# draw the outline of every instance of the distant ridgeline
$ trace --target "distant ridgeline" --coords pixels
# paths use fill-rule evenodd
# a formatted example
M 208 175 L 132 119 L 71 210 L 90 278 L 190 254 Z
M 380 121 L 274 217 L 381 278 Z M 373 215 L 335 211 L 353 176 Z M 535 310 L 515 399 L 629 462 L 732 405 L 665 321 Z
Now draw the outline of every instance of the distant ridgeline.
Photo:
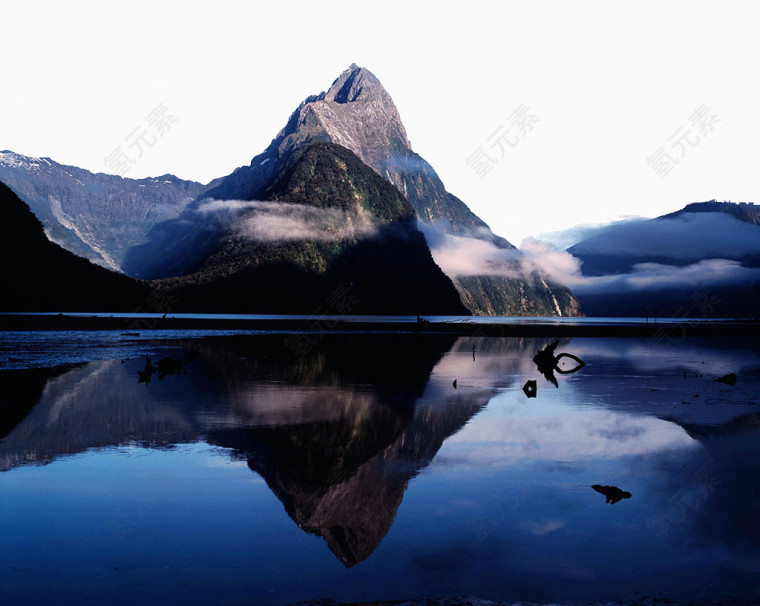
M 713 199 L 707 202 L 695 203 L 688 204 L 682 209 L 662 217 L 676 217 L 687 213 L 698 212 L 704 213 L 709 212 L 720 212 L 732 215 L 738 220 L 755 225 L 760 225 L 760 206 L 752 202 L 743 202 L 735 203 L 726 201 L 720 202 Z
M 497 235 L 460 200 L 446 191 L 432 167 L 412 150 L 394 103 L 374 74 L 352 64 L 325 93 L 305 99 L 266 150 L 228 176 L 204 185 L 167 175 L 157 178 L 136 180 L 100 174 L 10 152 L 0 153 L 0 180 L 8 184 L 40 219 L 49 238 L 79 255 L 138 279 L 159 280 L 151 285 L 176 301 L 173 311 L 312 313 L 337 290 L 344 293 L 341 313 L 478 314 L 501 315 L 580 315 L 580 308 L 573 294 L 537 271 L 521 272 L 521 253 Z M 484 274 L 444 274 L 434 261 L 435 251 L 416 226 L 416 219 L 442 234 L 482 241 L 510 254 L 503 271 Z
M 690 203 L 679 211 L 650 220 L 616 225 L 569 248 L 568 252 L 581 261 L 584 283 L 573 287 L 585 312 L 591 316 L 642 316 L 760 318 L 760 206 L 749 203 L 712 202 Z
M 33 158 L 5 151 L 0 153 L 0 181 L 6 184 L 23 200 L 42 223 L 49 239 L 76 254 L 108 268 L 123 272 L 124 256 L 129 248 L 144 241 L 152 227 L 164 220 L 176 217 L 186 205 L 208 187 L 192 181 L 185 181 L 171 175 L 136 180 L 102 173 L 94 173 L 72 166 L 61 165 L 48 158 Z

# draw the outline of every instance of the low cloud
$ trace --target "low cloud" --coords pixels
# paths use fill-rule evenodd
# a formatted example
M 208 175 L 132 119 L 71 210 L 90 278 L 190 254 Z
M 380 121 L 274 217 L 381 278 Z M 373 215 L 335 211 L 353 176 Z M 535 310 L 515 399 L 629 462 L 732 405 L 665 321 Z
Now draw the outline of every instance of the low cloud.
M 225 222 L 233 233 L 244 238 L 260 242 L 280 242 L 314 240 L 325 241 L 368 238 L 376 235 L 377 229 L 367 212 L 359 207 L 354 211 L 349 212 L 332 208 L 318 208 L 305 205 L 266 201 L 210 200 L 200 205 L 196 212 L 214 222 Z
M 523 277 L 523 267 L 524 257 L 517 249 L 501 249 L 489 241 L 473 237 L 446 233 L 444 223 L 440 222 L 435 226 L 419 221 L 418 226 L 423 233 L 436 263 L 448 276 L 453 277 L 480 275 L 490 275 L 516 278 Z
M 746 268 L 738 261 L 727 259 L 706 259 L 683 267 L 654 263 L 641 263 L 634 266 L 631 272 L 623 274 L 584 278 L 573 287 L 578 294 L 614 293 L 675 288 L 690 288 L 702 286 L 715 286 L 748 285 L 760 280 L 760 268 Z
M 633 292 L 674 288 L 690 288 L 704 286 L 722 286 L 750 284 L 760 280 L 760 268 L 744 267 L 740 261 L 722 258 L 708 258 L 683 266 L 646 262 L 636 264 L 626 273 L 587 277 L 582 274 L 582 262 L 567 251 L 560 251 L 550 243 L 532 238 L 522 241 L 520 248 L 525 255 L 528 263 L 532 263 L 543 274 L 553 281 L 568 287 L 578 294 L 582 295 Z
M 566 251 L 559 250 L 553 245 L 548 242 L 532 238 L 525 238 L 519 248 L 525 255 L 526 259 L 524 263 L 532 265 L 536 270 L 560 284 L 567 286 L 580 283 L 583 279 L 581 272 L 581 261 Z
M 432 167 L 423 159 L 413 152 L 405 154 L 391 156 L 383 162 L 383 168 L 389 170 L 394 169 L 406 172 L 421 172 L 426 173 L 432 171 Z
M 640 255 L 644 252 L 649 256 L 680 260 L 715 259 L 739 259 L 748 255 L 760 255 L 760 227 L 741 221 L 726 213 L 718 212 L 703 213 L 686 213 L 670 218 L 663 218 L 642 222 L 632 222 L 613 227 L 579 244 L 575 252 L 590 254 Z
M 636 264 L 625 273 L 596 276 L 583 276 L 581 260 L 543 240 L 528 238 L 522 242 L 519 250 L 500 248 L 487 239 L 491 234 L 486 228 L 470 236 L 450 234 L 444 221 L 433 225 L 418 221 L 436 263 L 451 277 L 483 275 L 525 279 L 537 272 L 555 283 L 567 286 L 579 295 L 634 292 L 672 288 L 686 288 L 751 284 L 760 280 L 760 268 L 745 267 L 736 257 L 760 253 L 760 227 L 744 223 L 722 213 L 691 213 L 680 218 L 624 224 L 583 244 L 594 248 L 594 254 L 617 253 L 638 253 L 674 259 L 674 264 L 645 262 Z M 269 201 L 207 200 L 196 209 L 194 219 L 206 226 L 222 226 L 232 233 L 258 242 L 327 241 L 369 238 L 377 235 L 377 227 L 367 212 L 360 208 L 351 211 Z M 684 260 L 703 252 L 706 257 L 684 265 Z M 725 245 L 725 256 L 711 255 Z

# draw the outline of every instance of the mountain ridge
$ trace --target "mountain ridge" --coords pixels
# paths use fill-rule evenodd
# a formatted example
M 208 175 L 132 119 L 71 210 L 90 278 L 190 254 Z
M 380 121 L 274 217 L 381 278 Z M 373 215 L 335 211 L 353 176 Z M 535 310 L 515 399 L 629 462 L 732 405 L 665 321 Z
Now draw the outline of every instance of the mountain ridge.
M 123 259 L 127 250 L 147 237 L 147 233 L 155 224 L 178 215 L 187 204 L 215 182 L 205 185 L 168 174 L 149 178 L 131 179 L 101 172 L 96 173 L 74 166 L 59 163 L 47 157 L 37 158 L 6 150 L 0 153 L 0 180 L 8 185 L 29 207 L 45 228 L 48 238 L 74 253 L 105 267 L 123 272 Z
M 711 202 L 689 203 L 681 209 L 646 221 L 616 225 L 568 248 L 567 252 L 581 262 L 583 279 L 573 287 L 587 314 L 604 316 L 641 316 L 656 309 L 662 316 L 689 317 L 758 317 L 760 310 L 760 208 L 750 203 Z
M 215 238 L 210 227 L 205 234 L 189 227 L 193 215 L 206 199 L 223 200 L 265 200 L 267 185 L 298 150 L 319 143 L 335 143 L 351 151 L 365 164 L 398 189 L 413 206 L 419 219 L 441 230 L 487 242 L 496 248 L 511 251 L 519 258 L 520 254 L 510 243 L 496 235 L 460 200 L 448 192 L 432 167 L 412 150 L 404 126 L 390 96 L 371 72 L 354 64 L 337 78 L 326 92 L 307 97 L 290 116 L 286 124 L 264 151 L 254 157 L 249 165 L 240 167 L 208 189 L 187 207 L 178 218 L 155 226 L 147 243 L 130 251 L 124 264 L 128 274 L 146 278 L 179 276 L 187 270 L 186 258 L 199 255 Z M 508 315 L 580 315 L 579 305 L 569 290 L 534 272 L 527 280 L 496 275 L 472 276 L 449 275 L 469 310 L 474 313 Z M 512 261 L 514 274 L 520 273 L 519 262 Z M 145 262 L 154 269 L 145 270 Z
M 733 216 L 741 221 L 755 225 L 760 225 L 760 205 L 756 205 L 752 202 L 735 202 L 725 201 L 719 202 L 714 199 L 706 202 L 696 202 L 690 203 L 680 210 L 659 217 L 664 218 L 676 217 L 685 213 L 704 212 L 722 212 Z
M 214 241 L 200 260 L 185 275 L 163 280 L 158 284 L 180 300 L 192 300 L 199 309 L 219 304 L 202 291 L 213 292 L 214 297 L 227 292 L 225 308 L 230 310 L 244 294 L 245 310 L 266 313 L 304 313 L 317 308 L 337 290 L 349 288 L 346 294 L 352 300 L 351 313 L 385 313 L 459 315 L 467 313 L 451 281 L 434 262 L 423 235 L 417 228 L 414 210 L 398 190 L 374 172 L 346 148 L 332 143 L 318 143 L 293 154 L 266 190 L 268 201 L 234 202 L 219 201 L 217 206 L 234 208 L 229 225 Z M 202 205 L 197 210 L 197 222 L 207 221 Z M 320 225 L 319 233 L 311 233 L 314 225 Z M 265 230 L 259 229 L 262 224 L 270 226 Z

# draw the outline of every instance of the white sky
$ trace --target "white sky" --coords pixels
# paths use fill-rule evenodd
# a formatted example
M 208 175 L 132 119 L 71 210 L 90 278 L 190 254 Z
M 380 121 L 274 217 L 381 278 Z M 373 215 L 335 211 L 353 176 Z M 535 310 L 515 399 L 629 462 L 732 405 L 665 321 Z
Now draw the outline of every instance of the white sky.
M 501 235 L 518 245 L 524 237 L 629 215 L 657 216 L 691 202 L 711 199 L 760 202 L 760 86 L 758 82 L 760 4 L 752 2 L 645 1 L 451 2 L 385 1 L 381 3 L 325 2 L 84 2 L 3 2 L 2 91 L 0 98 L 0 148 L 109 173 L 103 159 L 145 122 L 146 114 L 162 103 L 177 120 L 126 174 L 133 178 L 168 173 L 205 182 L 227 174 L 264 149 L 304 97 L 324 91 L 352 61 L 374 72 L 395 100 L 415 150 L 434 166 L 447 187 Z M 540 120 L 522 137 L 500 157 L 488 139 L 522 103 Z M 669 138 L 681 126 L 690 131 L 683 159 L 662 179 L 646 163 L 661 145 L 679 159 L 683 154 Z M 481 146 L 498 160 L 481 179 L 464 160 Z M 719 120 L 705 136 L 688 119 L 704 103 Z

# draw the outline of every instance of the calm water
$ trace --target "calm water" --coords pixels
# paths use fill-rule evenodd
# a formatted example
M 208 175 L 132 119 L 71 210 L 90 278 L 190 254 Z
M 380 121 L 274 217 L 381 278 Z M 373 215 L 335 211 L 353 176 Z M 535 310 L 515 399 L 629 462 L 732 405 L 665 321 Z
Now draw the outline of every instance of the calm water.
M 314 337 L 306 349 L 284 335 L 217 336 L 169 341 L 157 333 L 136 339 L 106 332 L 61 335 L 49 346 L 39 333 L 4 333 L 0 347 L 6 370 L 0 371 L 0 603 L 150 603 L 282 605 L 313 598 L 359 601 L 456 594 L 503 600 L 583 602 L 662 594 L 672 599 L 760 598 L 760 349 L 756 339 L 686 339 L 666 344 L 634 339 L 566 339 L 556 349 L 579 356 L 587 365 L 572 374 L 556 374 L 557 388 L 540 374 L 531 358 L 552 340 L 375 334 Z M 631 495 L 611 504 L 592 485 L 615 486 Z M 145 372 L 147 353 L 153 366 L 164 357 L 165 377 Z M 528 398 L 522 389 L 527 380 L 536 380 L 537 398 Z M 714 381 L 731 371 L 739 377 L 733 386 Z
M 434 316 L 424 316 L 427 321 L 442 323 L 500 324 L 509 325 L 531 324 L 560 326 L 565 325 L 593 326 L 614 324 L 619 325 L 668 324 L 739 321 L 731 318 L 681 317 L 670 318 L 638 317 L 542 317 L 514 316 Z M 417 322 L 417 316 L 383 315 L 339 315 L 321 314 L 303 315 L 251 314 L 175 313 L 167 317 L 181 319 L 228 320 L 260 320 L 264 321 L 289 320 L 308 320 L 317 318 L 321 322 L 326 323 L 332 321 L 381 324 L 386 323 L 406 323 L 413 324 Z M 153 313 L 66 312 L 66 316 L 75 317 L 126 318 L 141 321 L 162 318 L 165 314 Z M 55 316 L 60 314 L 56 312 L 43 312 L 29 313 L 25 312 L 11 313 L 5 312 L 1 316 L 29 315 L 34 316 Z

